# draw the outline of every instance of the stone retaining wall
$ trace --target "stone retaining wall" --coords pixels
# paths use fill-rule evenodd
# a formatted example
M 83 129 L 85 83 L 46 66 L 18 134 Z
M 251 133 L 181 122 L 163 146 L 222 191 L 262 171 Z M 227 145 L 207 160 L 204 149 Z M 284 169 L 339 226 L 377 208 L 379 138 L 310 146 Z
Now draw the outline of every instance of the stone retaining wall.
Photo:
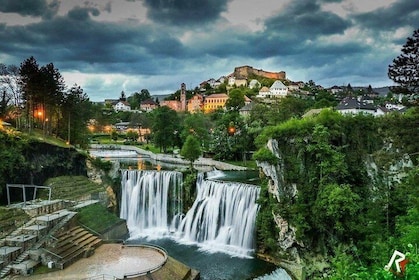
M 128 228 L 125 220 L 121 220 L 121 221 L 114 225 L 103 233 L 101 234 L 100 238 L 105 241 L 108 240 L 124 240 L 129 234 Z

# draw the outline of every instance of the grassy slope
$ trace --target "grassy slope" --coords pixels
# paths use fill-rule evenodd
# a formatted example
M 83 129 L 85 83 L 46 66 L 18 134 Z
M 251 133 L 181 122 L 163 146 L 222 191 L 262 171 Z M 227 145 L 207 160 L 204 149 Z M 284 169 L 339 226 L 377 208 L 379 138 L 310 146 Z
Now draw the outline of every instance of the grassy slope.
M 80 223 L 100 233 L 104 232 L 105 230 L 121 221 L 121 219 L 114 214 L 108 211 L 103 205 L 99 204 L 94 204 L 87 206 L 80 209 L 77 218 Z
M 105 187 L 99 184 L 95 183 L 91 181 L 86 177 L 82 176 L 61 176 L 59 177 L 51 178 L 46 181 L 44 185 L 52 187 L 51 195 L 51 199 L 62 199 L 75 200 L 86 195 L 105 191 Z M 44 199 L 48 199 L 48 190 L 43 190 L 40 194 L 40 198 Z

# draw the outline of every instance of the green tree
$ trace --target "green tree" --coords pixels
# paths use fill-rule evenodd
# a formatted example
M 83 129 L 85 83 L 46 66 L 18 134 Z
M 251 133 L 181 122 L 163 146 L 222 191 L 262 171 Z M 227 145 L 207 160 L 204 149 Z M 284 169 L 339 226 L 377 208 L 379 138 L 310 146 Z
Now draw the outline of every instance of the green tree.
M 70 143 L 74 144 L 87 145 L 89 132 L 87 128 L 87 124 L 88 120 L 92 117 L 91 104 L 88 97 L 80 86 L 75 85 L 66 92 L 62 106 L 62 118 L 60 124 L 59 136 L 66 140 Z
M 397 57 L 393 60 L 392 64 L 388 68 L 388 77 L 401 87 L 402 92 L 408 92 L 419 93 L 419 70 L 417 66 L 419 63 L 419 28 L 413 32 L 413 37 L 408 37 L 406 42 L 401 49 L 402 53 Z
M 201 142 L 204 147 L 208 148 L 209 142 L 210 131 L 212 124 L 208 117 L 201 112 L 195 113 L 186 115 L 183 121 L 183 128 L 181 134 L 182 141 L 186 141 L 186 138 L 190 135 L 194 135 Z
M 126 134 L 126 138 L 131 141 L 137 141 L 137 140 L 139 136 L 138 132 L 134 130 L 128 130 Z
M 19 87 L 22 94 L 22 99 L 25 110 L 26 127 L 28 128 L 29 132 L 32 130 L 34 117 L 35 109 L 40 100 L 39 95 L 41 91 L 42 87 L 42 81 L 40 73 L 39 66 L 35 58 L 32 56 L 21 63 L 19 70 L 20 79 L 19 80 Z
M 141 103 L 142 102 L 151 98 L 150 91 L 149 93 L 148 89 L 143 89 L 139 92 L 136 92 L 127 98 L 127 100 L 130 104 L 131 108 L 135 108 L 138 109 Z
M 20 77 L 19 72 L 19 68 L 14 65 L 7 65 L 0 63 L 0 83 L 6 94 L 4 98 L 2 98 L 7 107 L 5 112 L 8 116 L 6 120 L 15 124 L 16 128 L 21 129 L 21 108 L 20 104 L 22 100 L 19 84 Z
M 237 111 L 245 105 L 245 98 L 243 92 L 239 89 L 236 88 L 236 89 L 231 90 L 228 95 L 228 98 L 226 102 L 225 106 L 228 110 L 232 110 Z
M 189 135 L 186 139 L 185 143 L 182 147 L 180 154 L 186 159 L 190 161 L 191 171 L 193 167 L 193 162 L 197 159 L 198 159 L 201 154 L 201 145 L 199 141 L 195 136 L 191 135 Z
M 45 133 L 49 134 L 52 130 L 56 131 L 58 123 L 61 117 L 60 105 L 64 103 L 64 93 L 63 93 L 65 86 L 64 80 L 60 73 L 58 69 L 56 69 L 52 63 L 48 64 L 40 68 L 40 72 L 42 80 L 42 91 L 39 98 L 38 113 L 40 109 L 42 113 L 38 121 L 42 122 L 42 127 Z
M 179 117 L 175 111 L 166 106 L 162 106 L 152 111 L 152 130 L 153 138 L 155 145 L 159 147 L 162 152 L 166 153 L 168 148 L 177 144 L 177 139 L 179 136 L 180 126 Z
M 212 132 L 212 139 L 211 141 L 210 150 L 215 153 L 215 158 L 219 159 L 238 160 L 242 158 L 243 152 L 251 150 L 253 146 L 253 139 L 250 139 L 247 132 L 247 128 L 242 116 L 236 111 L 230 111 L 221 115 L 216 121 L 216 125 Z M 233 132 L 228 128 L 234 128 Z
M 297 117 L 297 118 L 302 116 L 310 106 L 311 102 L 306 100 L 290 96 L 281 99 L 274 103 L 268 104 L 256 104 L 252 109 L 250 116 L 250 123 L 254 121 L 261 122 L 261 125 L 265 126 L 270 125 L 276 125 L 285 121 L 291 118 Z
M 317 197 L 313 213 L 318 217 L 318 227 L 322 229 L 322 231 L 328 234 L 330 239 L 338 237 L 342 241 L 344 237 L 349 238 L 351 235 L 353 222 L 360 210 L 359 205 L 360 197 L 352 191 L 349 185 L 329 184 L 323 187 L 322 187 Z
M 43 128 L 45 133 L 46 125 L 56 132 L 61 116 L 60 107 L 63 103 L 63 91 L 65 87 L 64 80 L 59 72 L 52 63 L 40 67 L 34 57 L 30 57 L 21 63 L 19 70 L 20 79 L 19 80 L 19 88 L 22 93 L 21 97 L 25 108 L 27 127 L 31 130 L 34 124 Z
M 330 133 L 327 127 L 326 127 L 318 123 L 314 128 L 312 136 L 312 142 L 307 145 L 307 150 L 310 155 L 313 162 L 313 167 L 318 170 L 311 176 L 312 182 L 315 182 L 320 185 L 324 185 L 341 181 L 346 176 L 348 171 L 345 160 L 344 155 L 336 150 L 330 143 Z
M 3 90 L 3 91 L 0 95 L 0 119 L 4 119 L 8 108 L 9 100 L 11 99 L 9 99 L 5 90 Z
M 110 134 L 110 136 L 111 140 L 116 141 L 118 140 L 118 132 L 116 130 L 112 130 Z
M 316 108 L 335 107 L 338 103 L 336 100 L 336 98 L 326 90 L 320 90 L 316 93 L 315 100 L 315 105 L 314 103 L 313 107 Z

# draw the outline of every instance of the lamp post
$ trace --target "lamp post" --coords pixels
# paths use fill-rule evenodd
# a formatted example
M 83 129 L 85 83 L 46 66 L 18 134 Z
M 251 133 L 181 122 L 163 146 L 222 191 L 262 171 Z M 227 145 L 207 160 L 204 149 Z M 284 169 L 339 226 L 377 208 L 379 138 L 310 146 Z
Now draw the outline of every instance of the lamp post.
M 67 139 L 67 143 L 65 144 L 70 145 L 70 121 L 71 123 L 70 118 L 70 112 L 68 115 L 68 131 L 67 135 L 68 133 Z
M 228 129 L 228 133 L 231 137 L 232 136 L 235 134 L 236 130 L 235 125 L 234 127 L 234 123 L 231 122 L 229 125 Z

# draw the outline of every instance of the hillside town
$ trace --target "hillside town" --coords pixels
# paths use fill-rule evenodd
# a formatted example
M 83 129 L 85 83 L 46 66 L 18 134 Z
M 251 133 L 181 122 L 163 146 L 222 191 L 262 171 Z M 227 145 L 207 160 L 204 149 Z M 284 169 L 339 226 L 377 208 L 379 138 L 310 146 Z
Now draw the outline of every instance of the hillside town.
M 383 115 L 391 111 L 398 111 L 402 112 L 405 108 L 401 103 L 401 96 L 394 96 L 392 102 L 388 101 L 382 104 L 377 104 L 377 98 L 385 96 L 390 92 L 389 88 L 381 88 L 376 91 L 370 87 L 364 87 L 352 88 L 350 84 L 347 86 L 334 86 L 329 88 L 325 88 L 320 85 L 316 85 L 312 80 L 308 82 L 287 80 L 285 71 L 277 72 L 272 72 L 256 69 L 250 66 L 242 66 L 235 68 L 233 73 L 216 79 L 212 78 L 202 82 L 195 88 L 190 98 L 187 98 L 187 89 L 185 83 L 181 83 L 179 93 L 179 99 L 169 99 L 159 100 L 158 95 L 154 99 L 151 97 L 141 102 L 138 108 L 132 108 L 132 107 L 123 91 L 118 99 L 106 99 L 103 104 L 109 106 L 116 112 L 126 111 L 133 112 L 149 112 L 160 106 L 166 106 L 177 112 L 187 112 L 191 113 L 202 112 L 206 114 L 213 112 L 219 109 L 225 109 L 226 103 L 229 98 L 229 92 L 233 89 L 246 89 L 251 92 L 251 96 L 245 95 L 245 105 L 239 110 L 242 115 L 248 114 L 255 103 L 271 103 L 283 98 L 290 96 L 305 99 L 314 99 L 317 93 L 321 91 L 327 93 L 335 98 L 339 103 L 335 109 L 343 114 L 348 114 L 365 113 L 377 116 Z M 268 80 L 270 85 L 264 85 L 258 80 L 263 79 Z M 218 92 L 220 88 L 226 90 L 223 92 Z

